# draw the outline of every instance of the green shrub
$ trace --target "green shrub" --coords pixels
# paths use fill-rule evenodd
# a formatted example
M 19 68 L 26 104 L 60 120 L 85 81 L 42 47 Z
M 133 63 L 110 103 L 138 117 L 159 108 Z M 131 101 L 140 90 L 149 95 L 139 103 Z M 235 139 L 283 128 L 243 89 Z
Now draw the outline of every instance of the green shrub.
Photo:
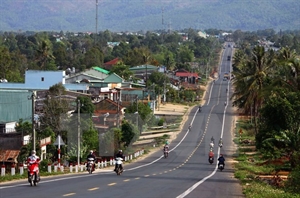
M 290 173 L 288 177 L 288 179 L 285 185 L 287 191 L 290 192 L 294 193 L 298 193 L 300 194 L 300 166 L 299 166 L 292 171 Z
M 48 170 L 48 163 L 51 162 L 47 159 L 43 160 L 40 162 L 39 168 L 41 172 L 47 172 Z
M 162 117 L 160 120 L 159 118 L 158 125 L 159 126 L 163 126 L 163 125 L 165 121 Z

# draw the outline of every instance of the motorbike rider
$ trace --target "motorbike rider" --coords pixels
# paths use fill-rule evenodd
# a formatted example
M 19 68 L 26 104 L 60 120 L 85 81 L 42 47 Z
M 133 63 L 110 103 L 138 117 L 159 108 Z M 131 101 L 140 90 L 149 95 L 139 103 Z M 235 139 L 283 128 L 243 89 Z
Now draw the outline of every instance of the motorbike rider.
M 92 161 L 93 161 L 93 165 L 92 169 L 94 172 L 95 166 L 96 158 L 94 154 L 94 151 L 92 150 L 91 149 L 87 157 L 87 162 Z M 87 168 L 88 166 L 88 162 L 86 166 Z
M 201 112 L 201 105 L 199 105 L 198 110 L 199 108 L 199 112 Z
M 214 143 L 212 142 L 210 142 L 210 149 L 213 149 L 214 145 Z
M 36 155 L 36 151 L 34 150 L 31 151 L 31 156 L 28 157 L 27 162 L 29 165 L 33 163 L 38 163 L 39 165 L 40 161 L 40 160 L 39 156 Z M 39 170 L 37 175 L 38 179 L 39 181 L 40 179 Z M 29 170 L 28 172 L 28 177 L 29 175 Z
M 221 137 L 219 141 L 219 146 L 222 146 L 223 145 L 223 141 Z
M 163 150 L 163 152 L 168 152 L 169 150 L 169 145 L 167 144 L 165 144 Z
M 125 155 L 124 157 L 122 150 L 119 150 L 115 157 L 116 158 L 122 158 L 124 161 L 125 157 Z M 117 163 L 115 163 L 115 167 L 114 171 L 116 171 L 117 167 Z M 121 163 L 120 166 L 120 167 L 123 172 L 123 167 Z
M 214 137 L 212 136 L 211 138 L 211 142 L 215 143 L 214 142 Z
M 220 157 L 218 158 L 219 164 L 218 162 L 218 166 L 221 164 L 223 164 L 224 169 L 225 167 L 225 157 L 224 159 L 223 154 L 220 154 Z

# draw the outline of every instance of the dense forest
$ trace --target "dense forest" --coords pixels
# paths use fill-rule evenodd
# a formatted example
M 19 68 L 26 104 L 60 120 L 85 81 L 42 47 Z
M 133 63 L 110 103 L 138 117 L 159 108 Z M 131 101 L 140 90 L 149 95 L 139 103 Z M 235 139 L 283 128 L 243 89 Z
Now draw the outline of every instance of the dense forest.
M 208 37 L 207 39 L 198 36 L 197 31 L 192 29 L 186 29 L 179 32 L 172 32 L 168 33 L 164 32 L 152 32 L 132 34 L 122 34 L 111 32 L 107 30 L 96 35 L 90 34 L 66 32 L 34 32 L 28 31 L 23 33 L 9 32 L 5 32 L 0 35 L 0 67 L 1 71 L 0 78 L 6 79 L 10 82 L 24 82 L 24 74 L 26 70 L 66 70 L 73 67 L 78 71 L 82 71 L 93 66 L 101 66 L 106 62 L 118 57 L 122 61 L 120 64 L 129 67 L 145 64 L 150 64 L 158 66 L 165 65 L 168 70 L 185 69 L 192 72 L 189 62 L 195 62 L 199 63 L 198 71 L 200 75 L 203 73 L 203 68 L 208 63 L 213 67 L 217 65 L 216 58 L 218 51 L 221 47 L 222 42 L 227 39 L 233 40 L 236 44 L 236 46 L 248 50 L 259 42 L 266 40 L 272 42 L 274 47 L 278 48 L 288 46 L 300 53 L 300 31 L 287 31 L 277 32 L 272 29 L 260 30 L 251 32 L 238 30 L 230 32 L 229 36 L 216 38 L 215 36 Z M 213 29 L 206 30 L 208 35 L 219 35 L 225 31 Z M 110 47 L 107 42 L 119 42 L 117 46 Z M 183 35 L 187 37 L 187 41 L 183 41 Z

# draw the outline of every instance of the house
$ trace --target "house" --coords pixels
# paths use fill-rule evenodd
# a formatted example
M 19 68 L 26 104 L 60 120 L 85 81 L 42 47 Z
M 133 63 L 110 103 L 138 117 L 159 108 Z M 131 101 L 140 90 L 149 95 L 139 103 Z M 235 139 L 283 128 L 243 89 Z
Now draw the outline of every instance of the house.
M 80 91 L 85 92 L 89 89 L 86 85 L 81 84 L 83 85 L 70 84 L 66 83 L 66 76 L 65 71 L 49 71 L 33 70 L 29 70 L 25 72 L 25 83 L 0 83 L 0 89 L 17 90 L 47 90 L 52 86 L 56 84 L 60 83 L 68 90 Z
M 96 66 L 92 67 L 92 68 L 79 73 L 74 74 L 70 74 L 67 76 L 66 77 L 66 83 L 74 83 L 87 82 L 85 83 L 94 82 L 100 82 L 104 80 L 108 75 L 109 77 L 109 71 L 106 70 Z
M 22 134 L 20 133 L 11 133 L 7 134 L 0 134 L 0 163 L 4 165 L 5 165 L 6 169 L 10 169 L 11 165 L 14 164 L 18 163 L 18 159 L 17 159 L 20 153 L 21 148 L 23 145 L 22 138 Z
M 207 32 L 201 31 L 199 31 L 198 33 L 198 37 L 199 36 L 203 38 L 207 38 L 209 36 L 205 33 Z
M 193 84 L 194 84 L 198 81 L 199 75 L 196 73 L 189 72 L 185 70 L 179 70 L 175 72 L 175 76 L 179 77 L 181 82 L 187 82 Z
M 159 68 L 157 66 L 149 65 L 139 65 L 141 66 L 137 66 L 129 68 L 129 70 L 133 72 L 135 77 L 140 79 L 144 81 L 145 82 L 152 73 L 158 71 Z
M 120 126 L 123 118 L 125 108 L 123 106 L 121 101 L 114 101 L 110 99 L 107 98 L 95 104 L 95 110 L 93 116 L 93 121 L 96 127 L 100 133 L 105 132 L 108 128 Z
M 12 133 L 16 132 L 15 129 L 15 127 L 17 123 L 15 122 L 5 122 L 1 123 L 0 121 L 0 133 Z

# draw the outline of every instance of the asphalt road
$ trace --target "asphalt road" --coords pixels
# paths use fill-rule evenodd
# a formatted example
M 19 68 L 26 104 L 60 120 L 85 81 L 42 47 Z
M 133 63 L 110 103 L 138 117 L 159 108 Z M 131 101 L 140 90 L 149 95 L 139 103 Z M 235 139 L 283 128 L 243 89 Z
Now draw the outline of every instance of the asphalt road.
M 223 81 L 222 77 L 224 72 L 230 71 L 230 61 L 227 61 L 227 55 L 232 53 L 232 48 L 226 48 L 223 53 L 220 74 L 220 78 L 210 85 L 209 90 L 205 98 L 206 102 L 199 113 L 196 107 L 191 111 L 183 130 L 178 136 L 176 140 L 172 141 L 170 147 L 171 151 L 167 159 L 162 158 L 162 151 L 157 152 L 146 158 L 137 162 L 126 165 L 124 172 L 120 177 L 110 170 L 103 170 L 90 175 L 86 173 L 45 178 L 35 187 L 30 187 L 29 183 L 23 180 L 18 182 L 0 184 L 0 198 L 5 197 L 39 197 L 43 198 L 50 197 L 88 197 L 115 198 L 119 197 L 138 198 L 155 198 L 164 197 L 168 198 L 183 197 L 198 197 L 209 198 L 232 197 L 243 197 L 240 186 L 237 180 L 233 178 L 233 172 L 230 161 L 232 155 L 235 151 L 232 140 L 232 127 L 234 119 L 231 106 L 228 100 L 229 96 L 226 92 L 226 88 L 230 88 L 228 81 Z M 215 142 L 214 150 L 216 159 L 219 152 L 223 153 L 226 159 L 226 165 L 222 173 L 216 169 L 216 160 L 211 166 L 208 162 L 209 143 L 213 135 Z M 223 148 L 220 149 L 217 145 L 220 137 L 223 137 Z M 192 122 L 192 129 L 188 131 L 188 125 Z M 226 100 L 228 106 L 223 105 Z

